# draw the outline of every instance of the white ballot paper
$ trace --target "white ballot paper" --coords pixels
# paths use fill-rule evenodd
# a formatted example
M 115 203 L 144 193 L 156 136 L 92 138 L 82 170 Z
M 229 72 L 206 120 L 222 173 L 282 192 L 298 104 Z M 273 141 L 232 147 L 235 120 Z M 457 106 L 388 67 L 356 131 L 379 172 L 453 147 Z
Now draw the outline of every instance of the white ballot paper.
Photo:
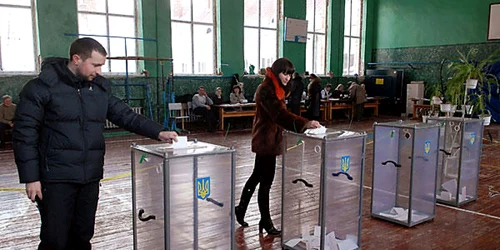
M 177 139 L 178 140 L 177 142 L 173 141 L 173 143 L 172 147 L 175 149 L 187 148 L 188 146 L 187 140 L 187 136 L 178 136 Z
M 312 129 L 308 129 L 303 133 L 308 134 L 322 134 L 326 133 L 327 128 L 321 125 L 319 128 Z

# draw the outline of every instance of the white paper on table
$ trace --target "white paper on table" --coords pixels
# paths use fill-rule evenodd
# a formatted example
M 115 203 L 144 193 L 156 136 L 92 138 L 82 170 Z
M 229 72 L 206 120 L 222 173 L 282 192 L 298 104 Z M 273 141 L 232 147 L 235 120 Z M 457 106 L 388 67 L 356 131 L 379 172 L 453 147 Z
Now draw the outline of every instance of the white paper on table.
M 308 134 L 322 134 L 326 133 L 326 127 L 325 127 L 321 125 L 319 128 L 309 129 L 308 129 L 303 133 Z
M 354 242 L 358 242 L 358 236 L 350 234 L 347 234 L 346 236 L 346 240 L 350 240 Z
M 346 239 L 344 240 L 337 240 L 338 248 L 340 250 L 351 250 L 358 249 L 357 241 L 355 242 L 350 239 Z
M 309 228 L 310 228 L 309 224 L 305 224 L 303 225 L 302 225 L 301 229 L 302 239 L 304 239 L 304 240 L 308 238 L 309 238 L 310 234 L 309 233 Z
M 393 209 L 391 209 L 391 214 L 402 214 L 406 213 L 407 215 L 407 210 L 401 207 L 393 207 Z
M 177 139 L 178 140 L 177 142 L 173 141 L 173 143 L 172 147 L 175 149 L 188 148 L 187 137 L 188 136 L 178 136 Z
M 429 217 L 427 215 L 423 215 L 417 214 L 415 212 L 413 213 L 412 214 L 412 222 L 417 222 L 425 219 Z
M 316 225 L 315 227 L 314 225 L 314 234 L 312 234 L 316 237 L 320 237 L 321 231 L 321 227 Z
M 339 250 L 338 247 L 337 240 L 335 236 L 335 232 L 333 231 L 329 233 L 328 233 L 325 240 L 325 244 L 327 249 L 334 250 Z
M 443 189 L 444 189 L 452 194 L 456 194 L 457 188 L 457 183 L 456 179 L 453 179 L 446 182 L 441 185 Z
M 285 245 L 290 247 L 293 248 L 300 242 L 303 240 L 301 239 L 293 239 L 289 240 L 289 241 L 285 243 Z
M 310 239 L 311 244 L 311 248 L 321 249 L 320 248 L 321 244 L 321 240 L 319 236 L 317 237 L 312 237 L 311 241 Z
M 444 200 L 450 201 L 452 198 L 452 194 L 450 192 L 446 191 L 441 191 L 439 195 L 437 195 L 437 198 Z

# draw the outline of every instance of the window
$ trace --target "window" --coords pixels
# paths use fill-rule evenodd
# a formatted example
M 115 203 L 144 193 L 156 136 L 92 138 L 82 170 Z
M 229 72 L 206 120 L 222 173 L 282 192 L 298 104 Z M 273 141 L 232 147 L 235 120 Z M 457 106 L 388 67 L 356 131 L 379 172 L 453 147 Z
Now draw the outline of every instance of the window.
M 326 50 L 326 33 L 327 25 L 326 27 L 327 13 L 326 14 L 327 5 L 326 0 L 307 0 L 307 7 L 306 11 L 307 13 L 306 17 L 308 21 L 308 26 L 306 52 L 306 70 L 312 73 L 321 74 L 325 74 Z
M 345 19 L 344 42 L 344 47 L 343 70 L 343 75 L 350 75 L 359 74 L 360 72 L 361 43 L 362 5 L 363 4 L 362 0 L 345 0 Z
M 174 73 L 187 74 L 215 74 L 215 41 L 216 37 L 214 23 L 214 0 L 171 0 L 171 10 L 172 46 L 172 50 L 174 62 Z
M 35 42 L 36 35 L 34 32 L 34 25 L 33 18 L 34 14 L 32 8 L 33 4 L 33 0 L 0 0 L 0 72 L 35 72 Z
M 262 68 L 270 67 L 277 58 L 277 46 L 278 4 L 278 0 L 244 0 L 244 49 L 245 71 L 248 71 L 250 65 L 255 66 L 255 72 Z
M 131 39 L 118 38 L 113 36 L 126 37 L 137 37 L 136 26 L 136 0 L 77 0 L 78 8 L 78 18 L 79 34 L 98 35 L 101 37 L 94 37 L 90 36 L 98 41 L 106 48 L 109 57 L 128 56 L 137 56 L 137 40 Z M 126 62 L 122 60 L 107 60 L 107 62 L 102 68 L 103 73 L 106 72 L 121 73 L 126 72 Z M 128 60 L 128 72 L 134 73 L 137 72 L 137 63 L 133 60 Z

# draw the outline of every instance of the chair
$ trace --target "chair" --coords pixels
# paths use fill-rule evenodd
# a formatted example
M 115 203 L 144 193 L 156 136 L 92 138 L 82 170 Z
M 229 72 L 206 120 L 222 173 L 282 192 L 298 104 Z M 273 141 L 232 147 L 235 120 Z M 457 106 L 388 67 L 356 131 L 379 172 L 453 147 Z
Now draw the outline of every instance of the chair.
M 192 103 L 191 102 L 187 102 L 187 116 L 189 117 L 189 121 L 191 122 L 196 121 L 203 119 L 203 117 L 204 116 L 195 114 L 192 107 Z
M 184 132 L 185 128 L 184 126 L 185 124 L 185 119 L 189 119 L 191 117 L 190 116 L 185 114 L 183 104 L 181 103 L 169 103 L 168 106 L 170 114 L 170 118 L 171 118 L 173 123 L 175 124 L 178 120 L 181 120 L 181 128 Z

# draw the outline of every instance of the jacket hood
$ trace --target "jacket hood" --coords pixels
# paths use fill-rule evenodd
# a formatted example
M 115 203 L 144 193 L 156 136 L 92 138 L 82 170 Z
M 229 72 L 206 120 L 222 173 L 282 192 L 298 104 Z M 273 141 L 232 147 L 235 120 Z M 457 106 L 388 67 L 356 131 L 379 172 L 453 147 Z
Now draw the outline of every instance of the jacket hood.
M 74 87 L 79 87 L 83 81 L 81 80 L 70 71 L 67 65 L 69 60 L 65 58 L 52 57 L 44 60 L 41 67 L 41 72 L 39 78 L 46 84 L 50 86 L 56 83 L 59 79 L 68 84 Z

